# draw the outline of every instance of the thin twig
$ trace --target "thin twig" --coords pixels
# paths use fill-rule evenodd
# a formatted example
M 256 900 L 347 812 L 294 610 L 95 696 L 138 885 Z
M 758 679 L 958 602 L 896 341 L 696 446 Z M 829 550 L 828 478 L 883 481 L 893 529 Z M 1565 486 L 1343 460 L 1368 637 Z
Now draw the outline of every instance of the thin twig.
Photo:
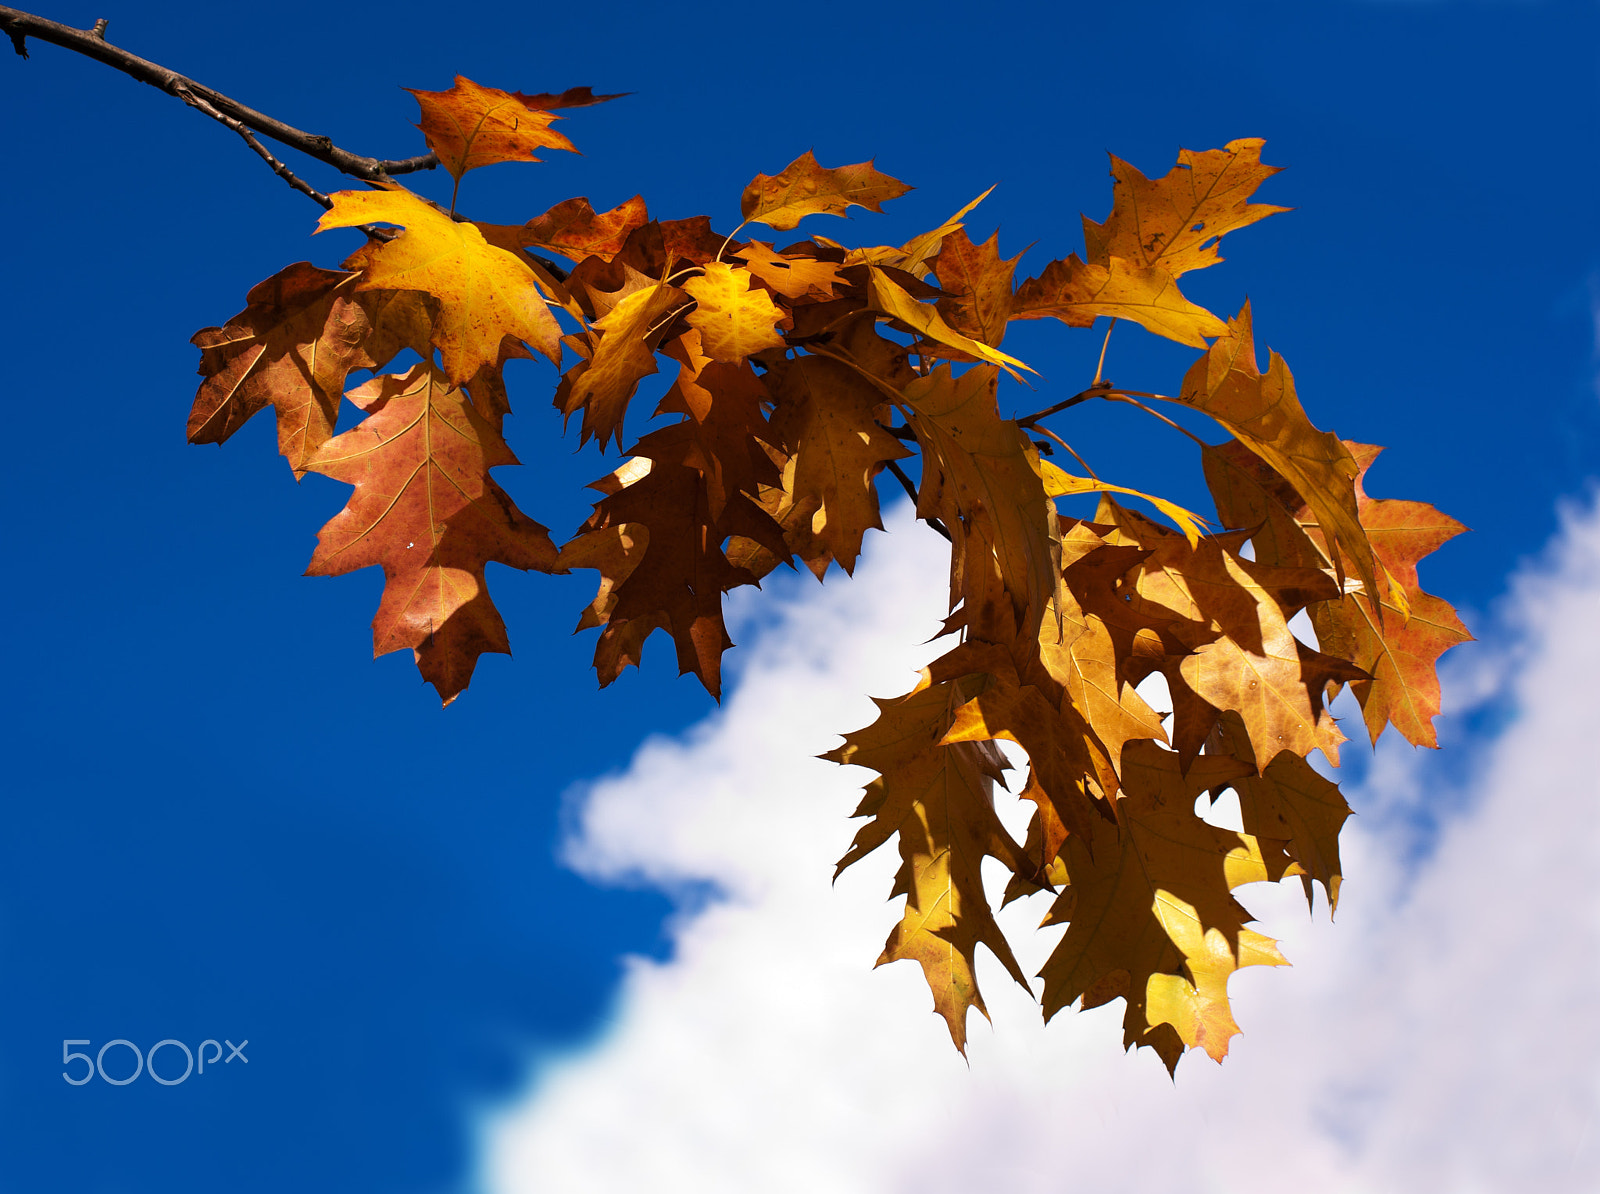
M 179 89 L 178 96 L 191 106 L 236 132 L 256 154 L 260 156 L 276 174 L 295 190 L 305 195 L 327 210 L 334 206 L 328 196 L 310 186 L 291 171 L 265 147 L 242 122 L 220 111 L 208 101 L 186 89 Z
M 1091 387 L 1099 385 L 1102 379 L 1104 363 L 1112 332 L 1117 322 L 1117 317 L 1111 317 L 1103 343 L 1097 364 L 1094 380 Z
M 437 167 L 439 160 L 433 152 L 402 160 L 379 160 L 339 149 L 328 136 L 308 133 L 266 115 L 185 76 L 109 44 L 104 37 L 106 22 L 100 20 L 92 30 L 81 30 L 8 7 L 0 6 L 0 30 L 8 34 L 19 56 L 28 57 L 25 38 L 32 37 L 90 57 L 178 98 L 196 97 L 255 132 L 287 145 L 352 177 L 375 182 L 388 176 Z
M 913 482 L 897 462 L 890 460 L 885 463 L 890 472 L 895 476 L 914 503 L 917 501 L 917 493 Z M 924 520 L 934 530 L 948 541 L 953 542 L 951 534 L 941 520 L 936 517 L 930 516 Z
M 1039 420 L 1068 409 L 1096 397 L 1101 397 L 1110 392 L 1112 387 L 1110 381 L 1097 381 L 1094 385 L 1074 396 L 1019 420 L 1018 425 L 1023 428 L 1036 426 Z
M 1128 396 L 1128 392 L 1115 392 L 1105 396 L 1108 400 L 1125 402 L 1142 410 L 1179 431 L 1188 437 L 1203 449 L 1210 446 L 1196 435 L 1167 416 L 1132 397 Z
M 1036 429 L 1055 441 L 1067 450 L 1080 465 L 1086 470 L 1090 477 L 1098 481 L 1100 478 L 1090 465 L 1063 439 L 1047 428 L 1037 427 Z

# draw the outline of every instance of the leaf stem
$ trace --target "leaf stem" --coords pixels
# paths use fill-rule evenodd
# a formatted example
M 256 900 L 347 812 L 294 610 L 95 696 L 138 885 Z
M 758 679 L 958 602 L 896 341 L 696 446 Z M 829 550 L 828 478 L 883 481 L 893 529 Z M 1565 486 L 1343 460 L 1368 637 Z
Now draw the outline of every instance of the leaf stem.
M 1101 349 L 1093 382 L 1091 388 L 1099 385 L 1102 379 L 1104 364 L 1110 339 L 1117 322 L 1117 317 L 1111 317 Z
M 1165 415 L 1130 396 L 1128 392 L 1111 392 L 1106 395 L 1108 400 L 1125 402 L 1138 408 L 1174 428 L 1191 439 L 1204 450 L 1210 446 L 1195 434 Z

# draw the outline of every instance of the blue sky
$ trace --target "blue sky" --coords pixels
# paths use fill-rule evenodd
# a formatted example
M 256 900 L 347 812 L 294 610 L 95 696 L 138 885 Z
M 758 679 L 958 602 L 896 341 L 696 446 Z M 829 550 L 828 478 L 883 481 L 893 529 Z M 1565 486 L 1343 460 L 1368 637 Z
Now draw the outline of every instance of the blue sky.
M 377 577 L 301 578 L 318 527 L 341 505 L 343 487 L 313 476 L 296 488 L 260 425 L 217 450 L 182 443 L 197 356 L 188 336 L 239 311 L 247 288 L 293 260 L 335 265 L 359 234 L 311 235 L 318 209 L 277 181 L 229 132 L 110 69 L 36 42 L 31 59 L 0 62 L 8 151 L 0 208 L 8 236 L 0 304 L 11 349 L 12 680 L 5 720 L 11 769 L 0 830 L 0 1186 L 30 1193 L 304 1189 L 429 1194 L 538 1188 L 540 1163 L 557 1172 L 540 1085 L 552 1057 L 614 1057 L 616 1039 L 680 1031 L 637 984 L 710 981 L 733 971 L 655 968 L 716 924 L 673 912 L 681 885 L 738 887 L 728 851 L 648 867 L 587 820 L 601 776 L 650 777 L 635 752 L 653 734 L 708 769 L 714 705 L 655 642 L 642 671 L 596 693 L 587 635 L 568 636 L 593 580 L 490 573 L 518 658 L 487 657 L 467 695 L 443 713 L 403 656 L 368 658 Z M 1561 533 L 1559 502 L 1587 494 L 1600 444 L 1594 375 L 1599 7 L 1592 3 L 1254 3 L 1102 5 L 817 4 L 795 12 L 722 4 L 534 10 L 525 5 L 334 7 L 290 0 L 263 11 L 176 3 L 42 13 L 77 25 L 105 15 L 112 41 L 358 152 L 402 157 L 423 149 L 408 88 L 444 89 L 456 73 L 505 89 L 634 91 L 562 124 L 584 154 L 473 173 L 461 201 L 476 218 L 519 222 L 574 194 L 608 207 L 642 190 L 657 216 L 708 215 L 731 230 L 743 184 L 812 148 L 826 165 L 869 159 L 919 188 L 878 215 L 813 223 L 839 240 L 898 243 L 1000 182 L 970 223 L 1033 271 L 1081 246 L 1077 215 L 1108 210 L 1107 149 L 1156 174 L 1178 151 L 1261 135 L 1267 161 L 1289 166 L 1260 196 L 1297 209 L 1228 238 L 1227 264 L 1185 281 L 1192 298 L 1225 313 L 1252 299 L 1258 338 L 1286 356 L 1314 421 L 1389 448 L 1369 490 L 1433 502 L 1475 529 L 1424 565 L 1425 584 L 1474 614 L 1486 646 L 1461 652 L 1452 755 L 1361 767 L 1374 890 L 1410 890 L 1413 830 L 1495 802 L 1462 786 L 1510 739 L 1493 737 L 1555 641 L 1529 588 L 1493 613 L 1521 563 L 1563 533 L 1547 587 L 1584 607 L 1586 521 Z M 498 477 L 560 539 L 588 513 L 582 485 L 615 465 L 558 437 L 548 364 L 526 362 L 513 377 L 511 441 L 530 468 Z M 1108 477 L 1200 505 L 1200 474 L 1186 440 L 1154 434 L 1134 412 L 1089 406 L 1066 432 Z M 175 1087 L 63 1083 L 61 1041 L 250 1039 L 247 1056 Z M 1065 397 L 1090 379 L 1099 337 L 1032 323 L 1005 345 L 1048 377 L 1042 398 Z M 921 994 L 892 968 L 863 980 L 880 1013 L 912 1024 L 918 1067 L 949 1061 Z M 1120 330 L 1107 365 L 1118 384 L 1166 390 L 1191 354 Z M 766 616 L 746 602 L 739 639 L 804 667 L 807 613 Z M 1277 1071 L 1188 1060 L 1199 1091 L 1259 1090 Z M 1312 1008 L 1306 963 L 1252 989 L 1254 1008 Z M 738 1071 L 690 1067 L 678 1101 L 714 1105 Z M 685 1163 L 710 1190 L 729 1149 L 715 1133 Z M 882 603 L 924 562 L 909 546 L 885 557 Z M 1410 940 L 1379 915 L 1337 927 L 1363 943 Z M 810 610 L 819 590 L 806 577 L 768 585 L 785 609 Z M 850 831 L 809 828 L 823 873 Z M 751 1003 L 782 989 L 783 973 L 751 968 Z M 885 1112 L 884 1131 L 915 1146 L 921 1127 Z M 1426 839 L 1431 859 L 1472 833 L 1447 827 Z M 1151 1076 L 1132 1060 L 1091 1072 Z M 1048 1034 L 1084 1050 L 1069 1019 Z M 305 167 L 322 190 L 342 185 L 329 170 Z M 1013 389 L 1002 400 L 1032 410 L 1040 397 Z M 1015 1027 L 997 1012 L 996 1058 Z M 1589 981 L 1576 962 L 1550 984 Z

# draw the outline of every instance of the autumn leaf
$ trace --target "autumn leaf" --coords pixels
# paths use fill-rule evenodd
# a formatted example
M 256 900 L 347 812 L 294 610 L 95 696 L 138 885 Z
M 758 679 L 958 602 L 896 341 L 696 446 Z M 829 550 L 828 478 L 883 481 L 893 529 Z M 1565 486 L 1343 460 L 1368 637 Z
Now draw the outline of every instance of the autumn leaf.
M 1200 152 L 1180 151 L 1177 166 L 1161 179 L 1151 180 L 1122 159 L 1111 156 L 1114 197 L 1112 213 L 1102 225 L 1083 218 L 1088 262 L 1104 266 L 1119 257 L 1141 267 L 1159 266 L 1173 277 L 1220 262 L 1216 245 L 1221 236 L 1288 208 L 1247 202 L 1257 188 L 1280 169 L 1260 163 L 1261 139 L 1241 139 L 1229 142 L 1224 149 Z
M 322 529 L 307 575 L 334 576 L 371 566 L 383 567 L 386 587 L 373 626 L 375 656 L 411 647 L 424 678 L 434 685 L 446 705 L 467 687 L 479 654 L 510 651 L 504 625 L 487 596 L 484 569 L 490 560 L 525 570 L 557 571 L 557 553 L 544 528 L 522 514 L 488 474 L 490 468 L 519 463 L 494 428 L 436 368 L 420 363 L 405 375 L 382 375 L 346 395 L 369 416 L 351 430 L 323 444 L 308 462 L 308 469 L 356 486 L 346 508 Z
M 602 449 L 611 438 L 620 446 L 624 413 L 641 379 L 658 371 L 654 354 L 662 315 L 687 303 L 687 293 L 664 283 L 648 283 L 626 292 L 605 315 L 592 323 L 592 331 L 600 337 L 591 357 L 570 369 L 556 398 L 566 416 L 583 409 L 581 443 L 597 437 Z
M 1467 528 L 1426 503 L 1369 498 L 1362 487 L 1365 474 L 1381 448 L 1353 443 L 1347 445 L 1363 468 L 1355 483 L 1360 518 L 1379 561 L 1391 583 L 1378 598 L 1390 614 L 1378 618 L 1371 597 L 1355 593 L 1311 607 L 1310 614 L 1320 641 L 1370 674 L 1370 678 L 1356 679 L 1351 686 L 1360 703 L 1371 740 L 1375 743 L 1390 723 L 1413 745 L 1438 746 L 1432 719 L 1439 714 L 1441 697 L 1436 662 L 1446 650 L 1472 638 L 1451 605 L 1421 589 L 1417 573 L 1418 561 Z
M 1023 362 L 990 346 L 963 335 L 947 325 L 935 307 L 919 302 L 886 272 L 876 266 L 868 267 L 874 301 L 878 309 L 898 320 L 914 331 L 930 339 L 957 349 L 973 357 L 1000 366 L 1020 381 L 1022 377 L 1018 370 L 1035 371 Z
M 883 263 L 897 266 L 918 279 L 924 279 L 931 272 L 930 261 L 941 252 L 944 240 L 964 229 L 964 219 L 996 188 L 992 186 L 965 205 L 939 226 L 914 238 L 902 246 L 898 259 L 886 259 Z
M 1272 352 L 1268 371 L 1264 376 L 1257 365 L 1248 302 L 1236 320 L 1229 320 L 1228 330 L 1188 372 L 1180 396 L 1182 401 L 1211 416 L 1289 482 L 1310 507 L 1327 542 L 1329 557 L 1341 578 L 1348 562 L 1369 593 L 1378 592 L 1376 559 L 1359 517 L 1354 482 L 1360 468 L 1341 439 L 1312 425 L 1297 396 L 1292 375 L 1281 357 Z
M 589 86 L 569 88 L 560 93 L 541 93 L 529 95 L 519 91 L 511 93 L 513 97 L 531 109 L 543 111 L 592 106 L 618 98 L 622 98 L 631 93 L 594 94 Z
M 810 540 L 849 575 L 853 570 L 866 529 L 882 529 L 874 478 L 887 463 L 911 455 L 901 442 L 878 425 L 873 414 L 884 396 L 856 370 L 841 362 L 817 355 L 777 362 L 768 374 L 768 385 L 777 405 L 772 425 L 788 455 L 784 486 L 792 502 L 813 510 L 809 517 Z
M 1236 968 L 1254 964 L 1283 965 L 1284 960 L 1271 940 L 1244 927 L 1252 920 L 1230 893 L 1233 887 L 1268 878 L 1255 838 L 1210 826 L 1193 814 L 1195 796 L 1240 776 L 1248 767 L 1236 760 L 1203 755 L 1185 776 L 1176 755 L 1151 742 L 1133 742 L 1125 751 L 1123 796 L 1116 823 L 1098 821 L 1092 839 L 1068 836 L 1064 861 L 1070 882 L 1052 908 L 1046 923 L 1067 923 L 1067 931 L 1039 973 L 1045 983 L 1042 1001 L 1047 1019 L 1079 999 L 1086 1010 L 1120 996 L 1126 1000 L 1124 1044 L 1152 1046 L 1172 1069 L 1184 1047 L 1200 1047 L 1220 1061 L 1237 1029 L 1227 1002 L 1226 979 Z
M 363 251 L 364 274 L 357 288 L 422 291 L 439 300 L 440 314 L 433 331 L 433 344 L 439 348 L 444 373 L 453 385 L 463 385 L 485 364 L 500 360 L 503 341 L 508 337 L 523 341 L 559 365 L 561 355 L 560 330 L 527 263 L 512 253 L 488 243 L 481 232 L 470 223 L 458 223 L 416 195 L 397 187 L 367 192 L 338 192 L 329 197 L 334 205 L 319 221 L 318 230 L 377 222 L 401 225 L 406 231 L 388 243 Z
M 198 331 L 191 341 L 203 350 L 199 372 L 205 378 L 196 395 L 186 432 L 191 443 L 223 443 L 247 420 L 269 405 L 276 409 L 279 449 L 298 478 L 306 472 L 306 462 L 332 435 L 346 378 L 353 369 L 380 369 L 404 347 L 426 355 L 432 315 L 421 295 L 356 291 L 353 274 L 319 269 L 304 262 L 289 266 L 250 290 L 246 309 L 222 327 Z
M 1065 261 L 1052 261 L 1038 278 L 1027 279 L 1017 291 L 1010 318 L 1018 319 L 1056 318 L 1071 327 L 1089 327 L 1099 315 L 1130 320 L 1159 335 L 1196 348 L 1207 348 L 1206 338 L 1222 335 L 1228 328 L 1218 317 L 1184 298 L 1171 274 L 1158 266 L 1142 266 L 1121 257 L 1110 257 L 1108 264 L 1087 264 L 1071 254 Z
M 871 162 L 823 169 L 809 150 L 775 176 L 759 175 L 747 185 L 741 199 L 741 215 L 746 222 L 759 222 L 780 231 L 794 229 L 805 215 L 821 213 L 843 215 L 852 204 L 880 213 L 882 202 L 896 198 L 911 190 L 910 186 L 875 170 Z
M 1040 461 L 1040 467 L 1046 493 L 1050 498 L 1095 492 L 1102 493 L 1119 493 L 1140 498 L 1149 502 L 1175 522 L 1193 547 L 1197 545 L 1210 524 L 1198 515 L 1165 499 L 1127 488 L 1107 483 L 1096 478 L 1079 477 L 1068 473 L 1048 461 Z
M 870 817 L 838 865 L 836 875 L 897 834 L 902 862 L 891 897 L 906 896 L 904 915 L 891 934 L 877 965 L 904 959 L 918 961 L 957 1049 L 965 1053 L 967 1009 L 974 1007 L 987 1016 L 974 971 L 977 944 L 985 944 L 1025 990 L 1030 988 L 993 915 L 983 887 L 981 864 L 990 855 L 1015 869 L 1020 851 L 995 814 L 992 790 L 1006 763 L 992 744 L 943 741 L 962 696 L 956 683 L 931 683 L 926 674 L 917 688 L 901 700 L 876 700 L 880 714 L 874 724 L 846 736 L 845 744 L 823 756 L 831 761 L 867 767 L 882 774 L 869 784 L 854 817 Z
M 838 265 L 805 256 L 774 252 L 771 246 L 753 241 L 741 247 L 734 256 L 743 262 L 750 273 L 778 294 L 790 299 L 799 299 L 808 295 L 831 296 L 842 281 Z
M 713 359 L 735 363 L 769 348 L 783 348 L 784 340 L 773 328 L 785 316 L 765 290 L 751 287 L 752 277 L 750 271 L 719 262 L 705 264 L 703 275 L 684 281 L 682 289 L 696 300 L 696 308 L 687 314 L 686 321 L 701 333 L 705 352 Z
M 947 526 L 960 527 L 972 543 L 966 553 L 973 561 L 960 592 L 952 592 L 952 604 L 964 600 L 968 627 L 981 629 L 1010 622 L 1024 638 L 1035 634 L 1059 582 L 1059 551 L 1052 533 L 1054 516 L 1045 493 L 1034 447 L 1014 421 L 999 418 L 996 393 L 997 370 L 978 366 L 957 378 L 943 365 L 907 385 L 902 392 L 917 437 L 924 450 L 924 481 L 917 503 L 920 517 L 938 512 Z M 1008 641 L 1013 635 L 997 630 L 983 634 L 992 641 Z
M 577 152 L 567 137 L 548 127 L 555 118 L 527 97 L 482 86 L 458 75 L 451 89 L 437 92 L 408 89 L 418 100 L 423 116 L 417 127 L 424 133 L 427 143 L 458 183 L 464 173 L 480 167 L 507 161 L 539 161 L 535 151 L 551 148 Z
M 648 222 L 646 206 L 642 196 L 636 196 L 606 212 L 597 214 L 586 198 L 566 200 L 524 224 L 516 235 L 522 246 L 541 248 L 558 253 L 575 261 L 594 255 L 607 262 L 620 252 L 630 233 Z
M 1012 282 L 1015 265 L 1022 255 L 1009 259 L 1000 258 L 997 245 L 998 231 L 981 245 L 974 245 L 962 229 L 957 228 L 941 238 L 941 246 L 931 265 L 940 285 L 950 296 L 937 301 L 936 309 L 950 327 L 958 333 L 995 348 L 1002 342 L 1014 304 Z

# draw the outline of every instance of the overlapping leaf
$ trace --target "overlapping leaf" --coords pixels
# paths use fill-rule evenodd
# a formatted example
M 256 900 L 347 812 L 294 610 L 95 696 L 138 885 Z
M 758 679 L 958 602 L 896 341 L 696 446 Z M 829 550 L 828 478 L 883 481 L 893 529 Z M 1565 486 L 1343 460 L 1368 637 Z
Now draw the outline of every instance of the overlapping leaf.
M 490 244 L 473 224 L 457 222 L 420 197 L 398 187 L 367 192 L 338 192 L 331 196 L 334 205 L 319 221 L 318 230 L 377 222 L 400 225 L 406 230 L 392 241 L 359 251 L 363 274 L 358 289 L 422 291 L 435 297 L 441 309 L 431 339 L 439 350 L 444 372 L 453 385 L 463 385 L 484 365 L 500 361 L 505 339 L 521 340 L 559 365 L 561 353 L 559 326 L 549 311 L 529 264 L 512 253 Z
M 522 513 L 489 475 L 490 468 L 519 463 L 497 431 L 435 367 L 420 363 L 405 375 L 382 375 L 347 396 L 369 415 L 359 426 L 323 444 L 306 462 L 309 469 L 355 486 L 347 507 L 321 530 L 308 575 L 340 575 L 372 565 L 384 569 L 385 589 L 373 626 L 375 656 L 410 647 L 424 678 L 434 685 L 446 705 L 467 687 L 478 658 L 484 652 L 510 653 L 504 624 L 487 595 L 484 570 L 490 560 L 525 570 L 556 571 L 557 552 L 545 529 Z
M 821 167 L 809 150 L 775 176 L 759 175 L 748 184 L 741 198 L 741 214 L 745 221 L 762 223 L 777 230 L 793 230 L 806 215 L 821 213 L 843 215 L 852 204 L 880 213 L 882 203 L 905 194 L 912 187 L 874 169 L 872 162 L 829 168 Z

